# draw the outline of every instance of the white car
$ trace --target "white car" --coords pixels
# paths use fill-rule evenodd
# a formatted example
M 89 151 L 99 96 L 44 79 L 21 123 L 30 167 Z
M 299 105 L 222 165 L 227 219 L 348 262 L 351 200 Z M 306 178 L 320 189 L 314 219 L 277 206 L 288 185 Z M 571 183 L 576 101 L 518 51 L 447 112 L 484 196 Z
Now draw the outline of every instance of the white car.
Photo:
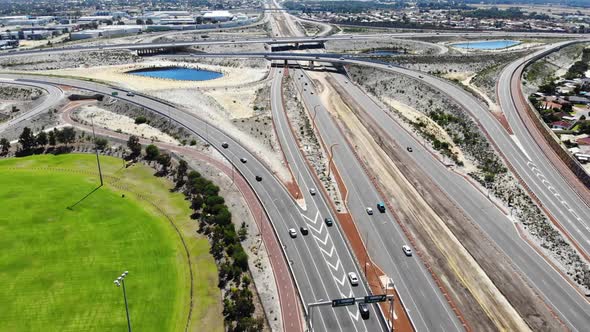
M 313 188 L 312 187 L 309 191 L 312 196 L 316 195 L 316 190 Z
M 412 256 L 412 249 L 407 245 L 403 245 L 402 248 L 403 251 L 406 256 Z
M 297 237 L 297 233 L 295 229 L 294 228 L 290 228 L 289 231 L 289 236 L 290 234 L 291 238 L 295 238 Z
M 366 211 L 368 214 L 369 215 L 373 215 L 373 209 L 371 207 L 367 207 L 366 210 Z
M 348 275 L 349 280 L 351 285 L 354 286 L 358 286 L 359 280 L 357 274 L 354 272 L 349 272 Z

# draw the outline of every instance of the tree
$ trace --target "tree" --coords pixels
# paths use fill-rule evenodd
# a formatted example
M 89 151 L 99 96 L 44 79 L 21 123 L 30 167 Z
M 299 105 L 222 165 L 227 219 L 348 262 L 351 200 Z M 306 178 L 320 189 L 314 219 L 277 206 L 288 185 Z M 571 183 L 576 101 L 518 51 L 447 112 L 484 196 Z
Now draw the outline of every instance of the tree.
M 46 132 L 42 131 L 38 133 L 36 137 L 36 141 L 37 145 L 45 147 L 48 143 L 48 137 Z
M 53 129 L 55 130 L 49 132 L 48 137 L 48 142 L 50 146 L 55 146 L 57 142 L 56 139 L 56 129 Z
M 104 138 L 96 138 L 95 141 L 95 145 L 96 149 L 101 150 L 101 151 L 105 150 L 108 144 L 108 140 Z
M 131 135 L 133 136 L 130 136 L 127 143 L 127 147 L 131 150 L 130 158 L 134 159 L 138 157 L 141 153 L 141 145 L 137 136 Z
M 75 141 L 76 133 L 74 128 L 72 127 L 66 127 L 57 132 L 57 141 L 66 145 L 67 148 L 67 146 Z
M 176 170 L 176 178 L 175 180 L 177 187 L 181 187 L 184 183 L 184 178 L 186 175 L 188 169 L 188 165 L 186 161 L 180 158 L 179 163 L 179 164 Z
M 248 230 L 247 230 L 245 222 L 243 222 L 239 230 L 238 231 L 238 237 L 240 241 L 244 241 L 247 238 Z
M 23 151 L 29 151 L 36 147 L 36 140 L 30 128 L 26 127 L 25 127 L 22 132 L 20 136 L 18 141 L 21 146 Z
M 160 153 L 159 148 L 156 146 L 152 144 L 149 144 L 145 149 L 146 155 L 145 159 L 148 160 L 155 160 L 159 157 Z
M 0 154 L 2 155 L 6 155 L 8 152 L 11 146 L 10 142 L 5 138 L 1 138 L 3 139 L 0 139 Z
M 169 166 L 170 168 L 171 162 L 171 157 L 168 153 L 164 153 L 160 155 L 157 160 L 158 162 L 162 167 L 162 171 L 165 175 L 168 171 Z

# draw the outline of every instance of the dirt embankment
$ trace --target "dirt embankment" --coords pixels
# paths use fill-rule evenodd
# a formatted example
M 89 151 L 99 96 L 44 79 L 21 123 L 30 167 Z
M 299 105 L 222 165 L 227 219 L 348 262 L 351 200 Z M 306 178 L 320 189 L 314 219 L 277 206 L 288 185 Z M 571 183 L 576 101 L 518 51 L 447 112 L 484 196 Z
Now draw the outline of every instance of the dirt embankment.
M 544 304 L 509 263 L 499 264 L 509 261 L 452 202 L 413 161 L 405 157 L 401 150 L 387 134 L 365 118 L 361 108 L 340 91 L 343 100 L 335 100 L 337 116 L 343 123 L 349 137 L 355 145 L 367 147 L 358 151 L 361 158 L 379 184 L 401 223 L 408 227 L 415 240 L 417 249 L 423 253 L 422 257 L 440 279 L 458 308 L 474 331 L 497 330 L 521 331 L 526 330 L 562 330 L 563 328 Z

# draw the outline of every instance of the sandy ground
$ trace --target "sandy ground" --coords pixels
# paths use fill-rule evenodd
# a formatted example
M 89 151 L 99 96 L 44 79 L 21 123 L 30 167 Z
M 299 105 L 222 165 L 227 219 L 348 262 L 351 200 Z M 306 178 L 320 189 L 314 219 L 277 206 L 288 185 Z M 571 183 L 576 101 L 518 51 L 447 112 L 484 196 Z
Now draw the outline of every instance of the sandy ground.
M 467 86 L 471 89 L 476 93 L 483 99 L 485 100 L 489 107 L 491 111 L 497 112 L 501 111 L 499 106 L 484 92 L 472 83 L 473 78 L 477 75 L 477 73 L 465 72 L 451 72 L 453 73 L 448 73 L 442 76 L 451 80 L 455 79 L 460 81 L 463 85 Z
M 93 105 L 84 105 L 79 111 L 78 115 L 80 119 L 90 124 L 92 116 L 95 125 L 115 131 L 119 130 L 124 133 L 134 135 L 154 141 L 176 144 L 180 144 L 179 141 L 155 128 L 146 123 L 138 125 L 135 124 L 135 119 L 106 110 Z
M 250 84 L 229 89 L 227 87 L 211 88 L 205 90 L 203 93 L 215 99 L 224 109 L 228 111 L 230 118 L 234 119 L 251 117 L 255 115 L 254 107 L 257 95 L 257 91 L 265 86 L 266 82 L 261 82 L 257 84 Z
M 77 68 L 41 71 L 38 73 L 53 75 L 76 76 L 109 82 L 119 86 L 137 91 L 147 92 L 152 90 L 171 89 L 203 88 L 210 87 L 230 87 L 237 86 L 262 80 L 266 75 L 266 70 L 262 69 L 255 69 L 247 67 L 225 67 L 212 65 L 176 62 L 159 59 L 138 64 L 132 64 L 109 66 L 102 66 L 87 68 Z M 183 81 L 145 77 L 125 73 L 131 70 L 154 67 L 164 67 L 166 66 L 178 66 L 192 68 L 196 68 L 224 73 L 223 77 L 216 79 L 204 81 Z
M 449 143 L 452 152 L 457 154 L 458 159 L 464 163 L 463 169 L 464 173 L 478 170 L 468 159 L 466 159 L 459 147 L 458 147 L 453 143 L 452 139 L 444 129 L 440 127 L 437 123 L 422 113 L 399 101 L 390 98 L 384 97 L 384 102 L 399 112 L 399 114 L 408 120 L 415 122 L 421 121 L 426 124 L 425 130 L 429 133 L 435 136 L 438 140 Z M 411 131 L 413 130 L 408 126 L 404 126 Z

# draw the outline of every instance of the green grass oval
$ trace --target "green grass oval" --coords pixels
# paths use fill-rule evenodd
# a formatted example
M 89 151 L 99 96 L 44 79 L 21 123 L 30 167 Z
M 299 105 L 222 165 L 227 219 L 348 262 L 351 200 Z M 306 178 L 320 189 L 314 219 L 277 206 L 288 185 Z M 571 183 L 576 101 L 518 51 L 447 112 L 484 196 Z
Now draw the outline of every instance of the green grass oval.
M 191 280 L 185 251 L 178 234 L 167 219 L 147 203 L 128 193 L 122 199 L 121 191 L 108 185 L 97 190 L 72 210 L 66 208 L 97 187 L 93 156 L 84 155 L 46 156 L 0 160 L 0 253 L 0 320 L 3 331 L 123 331 L 127 327 L 122 291 L 112 281 L 125 270 L 129 271 L 126 284 L 132 328 L 137 331 L 184 331 L 190 306 L 190 288 Z M 139 169 L 134 175 L 123 169 L 121 175 L 112 171 L 120 169 L 121 161 L 114 158 L 102 158 L 106 173 L 146 182 L 146 187 L 153 191 L 159 184 L 159 179 L 148 179 L 150 169 Z M 206 270 L 212 272 L 203 282 L 209 287 L 216 287 L 214 263 L 208 257 Z M 209 314 L 206 308 L 195 308 L 196 321 Z M 215 300 L 205 298 L 203 305 L 216 305 Z M 171 201 L 182 205 L 182 197 L 174 197 Z M 202 251 L 208 248 L 201 243 Z M 189 242 L 191 248 L 197 247 Z

